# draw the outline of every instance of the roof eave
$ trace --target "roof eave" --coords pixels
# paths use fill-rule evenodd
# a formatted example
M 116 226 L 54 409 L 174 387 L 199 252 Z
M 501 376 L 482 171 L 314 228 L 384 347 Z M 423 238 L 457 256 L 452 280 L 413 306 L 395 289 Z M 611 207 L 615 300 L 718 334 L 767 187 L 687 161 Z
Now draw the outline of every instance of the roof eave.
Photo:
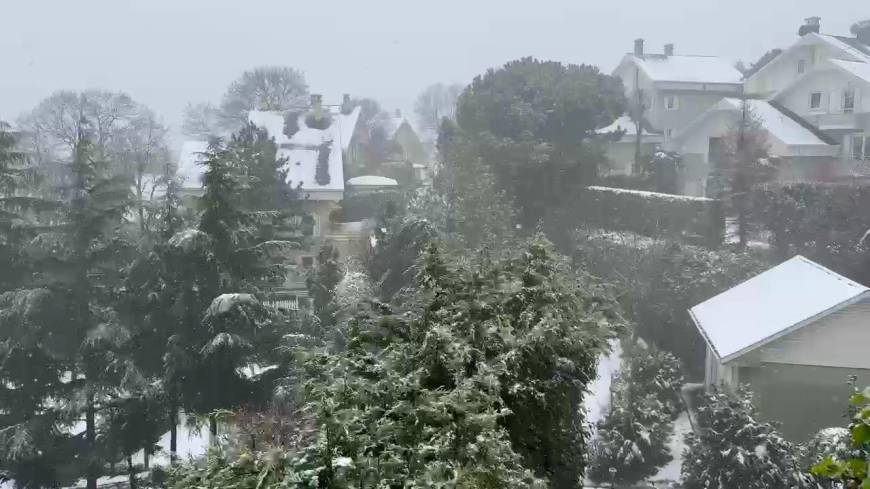
M 866 290 L 861 293 L 821 312 L 780 331 L 760 341 L 755 343 L 722 358 L 711 344 L 711 346 L 721 363 L 725 364 L 734 361 L 759 348 L 774 341 L 797 331 L 807 325 L 815 322 L 829 315 L 852 305 L 864 299 L 870 297 L 870 290 Z

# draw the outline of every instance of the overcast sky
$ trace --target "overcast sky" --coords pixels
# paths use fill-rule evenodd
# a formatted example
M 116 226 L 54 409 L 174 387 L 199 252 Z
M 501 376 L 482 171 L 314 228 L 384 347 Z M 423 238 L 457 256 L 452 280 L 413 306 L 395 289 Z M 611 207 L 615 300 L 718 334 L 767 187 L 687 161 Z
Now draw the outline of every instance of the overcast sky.
M 246 69 L 263 64 L 289 65 L 304 70 L 312 92 L 324 93 L 327 102 L 337 102 L 343 92 L 377 98 L 388 108 L 411 109 L 416 93 L 433 82 L 468 82 L 473 76 L 509 60 L 528 55 L 565 62 L 596 64 L 609 73 L 638 36 L 647 39 L 647 50 L 661 52 L 661 45 L 672 41 L 678 53 L 719 55 L 734 60 L 752 61 L 768 49 L 792 43 L 805 16 L 822 16 L 822 32 L 846 35 L 852 22 L 870 17 L 869 0 L 511 0 L 207 0 L 0 0 L 0 119 L 12 120 L 57 89 L 100 88 L 125 91 L 161 114 L 166 122 L 178 128 L 182 109 L 188 101 L 217 101 L 228 83 Z

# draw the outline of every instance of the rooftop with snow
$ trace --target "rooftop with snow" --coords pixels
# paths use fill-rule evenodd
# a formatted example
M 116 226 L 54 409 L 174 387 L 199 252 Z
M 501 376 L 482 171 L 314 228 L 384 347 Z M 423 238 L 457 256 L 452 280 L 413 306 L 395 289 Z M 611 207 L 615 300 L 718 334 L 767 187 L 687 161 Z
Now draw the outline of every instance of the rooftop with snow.
M 870 295 L 870 289 L 848 279 L 802 256 L 798 255 L 690 309 L 692 319 L 717 357 L 724 363 L 738 358 L 766 344 Z

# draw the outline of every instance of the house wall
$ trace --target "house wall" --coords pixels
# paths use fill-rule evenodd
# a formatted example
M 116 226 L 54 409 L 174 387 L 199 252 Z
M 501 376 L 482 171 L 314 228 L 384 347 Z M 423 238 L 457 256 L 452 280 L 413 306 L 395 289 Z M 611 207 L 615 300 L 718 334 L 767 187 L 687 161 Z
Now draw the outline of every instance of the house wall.
M 758 360 L 765 363 L 782 363 L 849 368 L 870 369 L 870 357 L 867 353 L 867 348 L 870 343 L 870 298 L 833 313 L 782 338 L 768 344 L 758 350 Z
M 854 114 L 844 114 L 843 105 L 843 92 L 848 89 L 855 90 L 855 109 L 853 113 L 870 112 L 870 85 L 833 67 L 812 72 L 806 75 L 792 87 L 776 97 L 778 102 L 816 126 L 824 129 L 825 125 L 839 125 L 854 122 Z M 821 92 L 821 107 L 817 109 L 810 109 L 810 95 L 814 92 Z
M 406 160 L 417 163 L 422 163 L 428 160 L 425 150 L 421 141 L 417 134 L 409 124 L 406 122 L 399 127 L 394 135 L 394 140 L 402 149 L 403 155 Z
M 628 136 L 621 141 L 611 142 L 606 145 L 605 154 L 607 161 L 606 167 L 602 169 L 605 173 L 614 174 L 627 175 L 631 174 L 635 156 L 635 142 L 627 140 L 635 136 Z M 651 155 L 657 147 L 657 143 L 645 142 L 641 142 L 641 155 Z
M 652 106 L 648 111 L 648 119 L 653 126 L 664 134 L 666 146 L 669 140 L 668 130 L 675 134 L 693 122 L 702 114 L 725 97 L 734 95 L 733 93 L 715 92 L 702 92 L 668 89 L 655 89 Z M 666 96 L 676 96 L 678 100 L 677 108 L 672 110 L 666 109 L 665 100 Z
M 847 381 L 850 374 L 858 377 L 857 386 L 870 385 L 870 357 L 865 353 L 870 340 L 870 299 L 864 299 L 768 344 L 728 364 L 722 364 L 708 347 L 705 381 L 707 385 L 722 385 L 733 388 L 739 385 L 748 385 L 753 392 L 755 404 L 763 420 L 782 422 L 782 432 L 788 438 L 795 441 L 805 440 L 821 428 L 845 425 L 843 414 L 850 392 Z
M 766 364 L 761 366 L 740 368 L 740 382 L 748 386 L 753 394 L 753 401 L 761 420 L 780 423 L 779 429 L 785 438 L 797 442 L 805 441 L 821 429 L 834 426 L 845 426 L 849 421 L 845 415 L 848 404 L 848 399 L 852 391 L 848 383 L 849 375 L 857 376 L 856 385 L 863 386 L 870 385 L 870 370 L 783 364 Z

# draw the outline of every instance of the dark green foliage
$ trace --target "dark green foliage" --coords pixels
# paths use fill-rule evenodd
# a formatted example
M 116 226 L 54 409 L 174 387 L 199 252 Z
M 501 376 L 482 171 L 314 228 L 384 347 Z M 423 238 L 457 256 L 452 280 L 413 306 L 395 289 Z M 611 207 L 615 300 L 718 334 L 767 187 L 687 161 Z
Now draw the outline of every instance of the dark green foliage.
M 416 265 L 421 254 L 427 245 L 437 236 L 437 232 L 427 221 L 415 220 L 403 224 L 380 228 L 376 233 L 377 243 L 368 263 L 368 272 L 380 290 L 379 296 L 384 300 L 389 300 L 395 294 L 405 287 L 411 285 L 417 273 Z
M 306 126 L 313 129 L 322 130 L 328 129 L 332 123 L 332 117 L 328 111 L 320 111 L 318 112 L 311 112 L 306 114 L 305 121 Z
M 673 458 L 667 446 L 673 427 L 672 421 L 683 407 L 679 396 L 682 380 L 678 361 L 671 355 L 639 341 L 635 343 L 627 343 L 623 355 L 623 366 L 611 389 L 611 400 L 607 416 L 598 424 L 588 474 L 589 479 L 600 482 L 614 481 L 626 484 L 634 484 L 653 475 Z M 611 477 L 610 468 L 616 468 L 616 475 Z
M 687 435 L 687 445 L 682 468 L 682 482 L 685 489 L 701 489 L 735 487 L 751 489 L 769 489 L 774 488 L 789 489 L 814 487 L 812 478 L 802 473 L 797 460 L 797 447 L 782 438 L 771 424 L 758 422 L 749 394 L 746 390 L 733 394 L 722 392 L 712 392 L 706 398 L 706 403 L 698 409 L 699 432 Z
M 656 151 L 650 160 L 650 164 L 655 183 L 655 191 L 660 193 L 671 194 L 679 194 L 679 181 L 678 179 L 683 167 L 681 156 L 675 152 Z
M 315 175 L 315 180 L 318 185 L 329 185 L 331 178 L 329 171 L 329 165 L 332 141 L 328 141 L 321 144 L 318 148 L 318 157 Z
M 762 227 L 770 232 L 770 241 L 778 258 L 782 259 L 801 254 L 859 282 L 870 283 L 870 257 L 866 254 L 869 245 L 866 232 L 870 231 L 870 216 L 863 211 L 870 203 L 870 186 L 858 183 L 842 184 L 820 184 L 807 183 L 782 186 L 769 186 L 756 191 L 754 217 Z
M 331 220 L 335 222 L 356 222 L 368 219 L 376 219 L 386 214 L 395 213 L 397 209 L 401 209 L 405 207 L 406 196 L 400 192 L 392 190 L 384 190 L 375 192 L 347 193 L 345 198 L 341 202 L 341 209 L 332 216 Z
M 480 156 L 493 173 L 499 186 L 518 206 L 520 221 L 526 229 L 533 229 L 541 218 L 569 197 L 577 186 L 594 182 L 604 157 L 599 146 L 590 143 L 596 129 L 607 125 L 624 112 L 625 104 L 622 84 L 618 79 L 601 73 L 596 67 L 585 65 L 565 65 L 555 62 L 524 58 L 509 63 L 475 78 L 460 96 L 457 107 L 457 121 L 460 128 L 475 140 Z
M 419 271 L 420 292 L 402 309 L 381 307 L 351 323 L 347 354 L 316 361 L 318 374 L 309 385 L 319 413 L 321 441 L 315 449 L 321 464 L 320 481 L 330 487 L 359 480 L 368 484 L 427 479 L 439 481 L 472 476 L 477 480 L 491 479 L 494 487 L 521 487 L 530 483 L 522 473 L 519 461 L 558 488 L 577 484 L 583 471 L 586 435 L 579 411 L 585 386 L 594 376 L 597 355 L 606 349 L 606 339 L 613 334 L 615 317 L 610 302 L 573 280 L 547 245 L 536 241 L 516 257 L 460 271 L 448 266 L 435 248 L 429 248 Z M 349 458 L 349 464 L 337 468 L 334 461 Z
M 683 240 L 696 244 L 714 247 L 719 245 L 724 237 L 725 225 L 723 210 L 720 202 L 711 199 L 601 187 L 589 187 L 579 191 L 574 204 L 564 209 L 560 222 L 563 227 L 570 230 L 583 225 L 618 231 L 627 231 L 653 237 L 664 237 Z
M 688 377 L 695 381 L 702 379 L 706 344 L 689 317 L 688 309 L 769 268 L 770 263 L 749 252 L 740 252 L 724 249 L 713 251 L 698 247 L 635 235 L 611 233 L 591 230 L 575 232 L 574 257 L 576 266 L 600 277 L 621 291 L 619 300 L 629 319 L 635 324 L 638 335 L 650 343 L 677 356 L 682 362 Z
M 339 257 L 337 249 L 328 244 L 321 247 L 317 259 L 317 265 L 307 280 L 309 295 L 313 301 L 313 312 L 323 329 L 329 330 L 336 326 L 336 316 L 338 309 L 335 299 L 335 288 L 343 277 L 342 268 L 338 261 Z
M 866 388 L 862 391 L 855 390 L 850 399 L 850 406 L 851 422 L 849 426 L 846 447 L 838 447 L 812 468 L 812 474 L 825 479 L 833 484 L 842 483 L 838 487 L 855 488 L 859 487 L 863 489 L 870 486 L 870 463 L 868 463 L 868 454 L 870 454 L 870 388 Z
M 431 188 L 424 187 L 418 190 L 417 195 L 411 205 L 411 212 L 435 225 L 448 240 L 454 240 L 456 247 L 474 249 L 482 245 L 498 248 L 509 242 L 514 230 L 515 214 L 507 194 L 498 188 L 491 171 L 475 152 L 473 143 L 460 131 L 452 121 L 445 119 L 439 132 L 438 145 L 441 168 L 435 177 Z
M 283 133 L 287 138 L 291 138 L 300 130 L 299 124 L 299 120 L 301 113 L 297 111 L 290 111 L 285 113 L 284 120 L 284 124 Z

